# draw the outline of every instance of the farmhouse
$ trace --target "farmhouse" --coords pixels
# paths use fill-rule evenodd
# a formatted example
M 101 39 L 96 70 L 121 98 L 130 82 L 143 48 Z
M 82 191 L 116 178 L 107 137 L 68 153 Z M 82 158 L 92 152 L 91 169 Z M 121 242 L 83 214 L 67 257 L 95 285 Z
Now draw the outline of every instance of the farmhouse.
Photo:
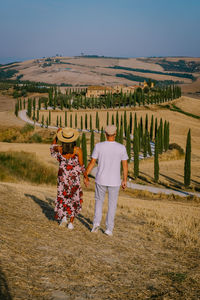
M 121 93 L 126 94 L 134 93 L 135 90 L 139 87 L 144 88 L 144 85 L 142 86 L 137 85 L 131 86 L 117 85 L 112 87 L 110 86 L 88 86 L 86 96 L 88 98 L 97 98 L 103 95 L 110 94 L 117 94 Z

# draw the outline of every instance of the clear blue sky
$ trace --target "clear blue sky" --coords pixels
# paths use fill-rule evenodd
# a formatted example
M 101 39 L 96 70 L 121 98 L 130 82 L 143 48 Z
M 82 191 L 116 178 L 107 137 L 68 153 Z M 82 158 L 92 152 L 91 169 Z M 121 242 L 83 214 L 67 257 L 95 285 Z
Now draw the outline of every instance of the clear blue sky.
M 0 0 L 0 63 L 2 63 L 17 59 L 37 58 L 56 55 L 57 53 L 66 56 L 80 55 L 81 51 L 85 54 L 95 54 L 109 56 L 137 57 L 142 56 L 200 56 L 200 0 L 4 0 Z

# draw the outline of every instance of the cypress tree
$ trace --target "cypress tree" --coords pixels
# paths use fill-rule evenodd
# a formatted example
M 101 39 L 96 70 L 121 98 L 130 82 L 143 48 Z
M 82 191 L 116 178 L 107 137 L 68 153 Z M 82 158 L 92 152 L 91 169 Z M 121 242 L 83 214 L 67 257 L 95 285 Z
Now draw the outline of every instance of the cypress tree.
M 65 127 L 67 127 L 67 112 L 65 110 Z
M 72 129 L 72 114 L 70 114 L 70 126 Z
M 37 123 L 39 120 L 39 110 L 37 108 Z
M 148 131 L 148 115 L 146 113 L 145 122 L 145 130 Z
M 150 131 L 150 139 L 152 142 L 153 138 L 153 131 L 154 123 L 154 119 L 153 114 L 151 118 Z
M 126 148 L 128 156 L 129 157 L 128 162 L 130 162 L 131 156 L 131 142 L 130 131 L 130 127 L 128 127 L 127 132 L 126 144 Z
M 155 134 L 154 138 L 156 138 L 157 134 L 157 129 L 158 131 L 157 126 L 157 117 L 155 120 L 155 132 L 154 130 Z
M 159 156 L 158 141 L 158 133 L 156 136 L 155 142 L 155 146 L 154 161 L 154 181 L 157 182 L 158 182 L 159 178 Z
M 136 179 L 139 175 L 139 130 L 136 128 L 134 128 L 134 137 L 133 144 L 134 160 L 134 176 Z
M 95 131 L 91 130 L 91 136 L 90 149 L 90 153 L 92 157 L 92 153 L 94 148 L 94 132 Z
M 32 119 L 35 120 L 35 111 L 34 109 Z
M 18 116 L 19 106 L 18 100 L 15 104 L 15 115 Z
M 24 110 L 26 107 L 26 102 L 24 98 L 23 105 Z
M 114 125 L 114 115 L 112 113 L 112 125 Z
M 62 128 L 62 117 L 60 115 L 60 128 Z
M 132 112 L 130 112 L 129 121 L 130 134 L 132 134 L 132 127 L 133 123 L 132 120 Z
M 127 120 L 126 111 L 124 111 L 124 131 L 126 137 L 127 131 Z
M 77 112 L 75 115 L 75 128 L 77 128 Z
M 147 135 L 148 133 L 147 138 L 147 144 L 148 152 L 149 156 L 152 156 L 151 145 L 150 140 L 150 136 L 148 132 Z
M 51 111 L 49 109 L 49 115 L 48 124 L 51 125 Z
M 119 139 L 119 143 L 123 144 L 123 126 L 122 124 L 120 128 Z
M 165 119 L 164 126 L 164 150 L 167 151 L 168 150 L 167 147 L 167 123 Z
M 87 150 L 86 137 L 84 132 L 82 135 L 82 144 L 83 158 L 83 162 L 86 168 L 87 166 Z
M 118 123 L 117 127 L 115 141 L 118 142 L 119 142 L 119 125 Z
M 170 136 L 169 133 L 170 135 L 169 126 L 169 121 L 167 124 L 167 151 L 169 148 L 169 142 Z
M 99 126 L 98 123 L 99 123 L 98 120 L 98 112 L 96 112 L 96 128 L 97 130 Z
M 22 109 L 22 99 L 20 97 L 20 103 L 19 101 L 20 109 L 21 111 Z M 34 99 L 35 101 L 35 98 Z
M 49 120 L 47 116 L 46 121 L 46 128 L 48 128 L 49 124 Z M 35 111 L 34 112 L 35 114 Z
M 107 112 L 107 123 L 105 124 L 109 125 L 109 112 Z
M 83 130 L 83 117 L 81 115 L 81 130 Z
M 104 142 L 105 140 L 105 135 L 103 130 L 103 126 L 101 129 L 100 140 L 100 142 Z
M 190 128 L 187 135 L 186 148 L 185 156 L 184 169 L 184 184 L 186 188 L 190 186 L 191 176 L 191 133 Z
M 91 132 L 93 128 L 92 125 L 92 115 L 90 113 L 90 130 Z
M 42 122 L 41 127 L 44 127 L 44 115 L 42 115 Z
M 162 154 L 163 152 L 163 143 L 164 145 L 163 140 L 163 122 L 161 117 L 160 122 L 160 152 L 158 153 Z
M 87 130 L 88 123 L 87 116 L 87 112 L 85 115 L 85 129 Z
M 57 118 L 56 127 L 60 126 L 59 125 L 59 121 L 58 116 L 57 114 Z
M 134 129 L 133 131 L 134 133 L 136 128 L 137 130 L 137 114 L 135 112 L 134 121 Z
M 119 115 L 117 110 L 116 117 L 116 126 L 119 125 Z

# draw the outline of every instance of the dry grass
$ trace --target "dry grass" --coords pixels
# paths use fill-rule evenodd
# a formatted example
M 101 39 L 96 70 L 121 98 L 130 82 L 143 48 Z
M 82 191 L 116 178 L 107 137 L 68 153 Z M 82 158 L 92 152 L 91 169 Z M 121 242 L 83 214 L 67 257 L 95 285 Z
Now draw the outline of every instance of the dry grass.
M 112 238 L 105 236 L 101 230 L 98 234 L 90 234 L 94 205 L 94 191 L 84 191 L 84 203 L 82 212 L 79 218 L 75 220 L 75 231 L 70 231 L 66 228 L 59 228 L 57 224 L 53 219 L 53 201 L 56 194 L 56 188 L 50 188 L 43 186 L 37 186 L 10 184 L 0 184 L 1 200 L 0 206 L 1 222 L 1 267 L 2 291 L 13 299 L 108 299 L 198 299 L 200 295 L 199 282 L 199 253 L 200 209 L 197 203 L 185 203 L 163 200 L 147 200 L 134 198 L 120 191 L 114 234 Z M 106 207 L 103 209 L 102 231 L 104 229 Z M 92 184 L 91 189 L 95 189 Z

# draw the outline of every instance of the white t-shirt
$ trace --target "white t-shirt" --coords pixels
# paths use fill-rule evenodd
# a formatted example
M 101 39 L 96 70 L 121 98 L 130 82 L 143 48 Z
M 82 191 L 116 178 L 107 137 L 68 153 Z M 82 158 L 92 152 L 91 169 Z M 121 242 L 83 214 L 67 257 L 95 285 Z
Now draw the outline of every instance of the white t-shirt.
M 92 154 L 92 158 L 97 159 L 98 159 L 98 165 L 96 177 L 95 182 L 101 185 L 110 186 L 121 186 L 120 171 L 121 161 L 123 160 L 127 160 L 128 158 L 127 152 L 125 146 L 121 144 L 114 141 L 113 142 L 107 141 L 103 142 L 101 142 L 96 144 Z

